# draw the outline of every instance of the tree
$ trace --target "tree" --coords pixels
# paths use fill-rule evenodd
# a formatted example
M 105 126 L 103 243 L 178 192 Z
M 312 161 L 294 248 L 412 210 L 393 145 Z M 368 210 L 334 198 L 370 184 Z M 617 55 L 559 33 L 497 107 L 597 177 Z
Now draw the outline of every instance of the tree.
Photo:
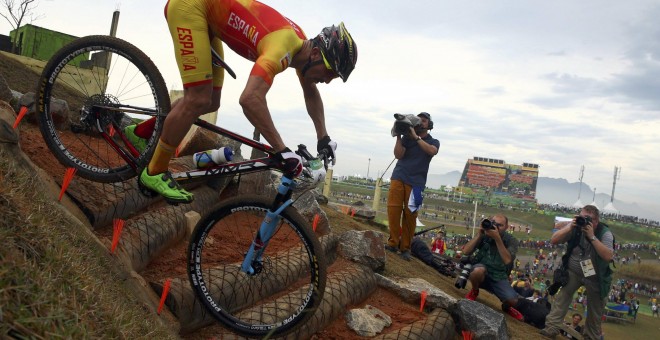
M 19 28 L 27 15 L 30 19 L 30 23 L 39 18 L 33 17 L 32 11 L 37 7 L 36 0 L 20 0 L 17 5 L 16 0 L 2 0 L 4 9 L 8 13 L 0 13 L 0 16 L 4 17 L 14 30 Z M 11 52 L 16 54 L 17 40 L 16 35 L 12 41 L 12 48 Z

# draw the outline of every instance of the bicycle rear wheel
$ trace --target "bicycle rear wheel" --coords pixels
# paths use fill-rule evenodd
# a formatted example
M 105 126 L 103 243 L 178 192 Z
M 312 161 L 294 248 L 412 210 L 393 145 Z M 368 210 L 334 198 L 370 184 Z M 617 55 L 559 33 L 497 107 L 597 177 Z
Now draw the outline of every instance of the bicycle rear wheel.
M 240 271 L 241 263 L 270 207 L 269 200 L 259 196 L 242 196 L 222 202 L 216 209 L 198 223 L 191 238 L 188 254 L 188 273 L 191 285 L 197 296 L 211 314 L 226 327 L 243 336 L 251 337 L 278 336 L 289 333 L 308 320 L 319 306 L 325 289 L 326 267 L 319 241 L 297 211 L 290 206 L 280 214 L 281 220 L 267 246 L 261 262 L 253 265 L 257 272 L 251 275 Z
M 50 150 L 64 166 L 75 168 L 81 177 L 98 182 L 115 182 L 128 180 L 133 177 L 146 165 L 154 150 L 158 140 L 166 113 L 170 111 L 170 101 L 165 83 L 158 69 L 146 55 L 128 42 L 109 36 L 88 36 L 73 41 L 56 52 L 44 68 L 36 90 L 36 109 L 41 133 Z M 141 152 L 137 151 L 125 137 L 123 129 L 127 126 L 152 116 L 157 117 L 153 131 L 148 138 L 147 147 Z M 64 100 L 68 106 L 69 117 L 58 115 L 55 106 L 63 106 L 56 99 Z

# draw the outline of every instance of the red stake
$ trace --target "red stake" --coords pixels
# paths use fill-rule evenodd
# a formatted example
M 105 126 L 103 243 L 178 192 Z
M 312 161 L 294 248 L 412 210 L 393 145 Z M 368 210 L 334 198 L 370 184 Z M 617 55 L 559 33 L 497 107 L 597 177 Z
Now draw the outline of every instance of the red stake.
M 313 221 L 313 230 L 315 233 L 320 219 L 320 217 L 318 213 L 317 213 L 314 218 Z
M 420 308 L 420 312 L 422 312 L 426 301 L 427 295 L 427 290 L 426 292 L 425 290 L 421 292 L 421 299 Z
M 28 108 L 25 106 L 21 106 L 21 107 L 18 114 L 14 124 L 13 127 L 15 129 L 17 128 L 20 123 L 20 122 L 24 117 L 28 111 Z
M 123 229 L 124 223 L 125 221 L 122 219 L 113 219 L 113 238 L 111 248 L 111 253 L 114 253 L 119 241 L 121 233 Z
M 157 312 L 157 313 L 159 316 L 161 312 L 164 305 L 164 303 L 169 292 L 170 287 L 171 283 L 171 279 L 168 278 L 164 284 L 159 306 Z
M 61 201 L 62 198 L 64 193 L 67 189 L 71 181 L 75 174 L 77 169 L 73 168 L 67 168 L 63 180 L 61 191 L 58 198 L 58 201 Z

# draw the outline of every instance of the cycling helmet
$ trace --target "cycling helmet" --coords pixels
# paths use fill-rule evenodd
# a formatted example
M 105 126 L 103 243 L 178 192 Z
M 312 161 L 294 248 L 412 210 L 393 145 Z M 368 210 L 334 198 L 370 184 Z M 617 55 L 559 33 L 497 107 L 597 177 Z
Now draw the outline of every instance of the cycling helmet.
M 333 25 L 329 27 L 324 28 L 314 40 L 315 45 L 319 47 L 325 61 L 327 61 L 332 70 L 336 72 L 345 83 L 354 68 L 357 60 L 357 47 L 351 36 L 345 27 L 343 21 L 337 26 Z

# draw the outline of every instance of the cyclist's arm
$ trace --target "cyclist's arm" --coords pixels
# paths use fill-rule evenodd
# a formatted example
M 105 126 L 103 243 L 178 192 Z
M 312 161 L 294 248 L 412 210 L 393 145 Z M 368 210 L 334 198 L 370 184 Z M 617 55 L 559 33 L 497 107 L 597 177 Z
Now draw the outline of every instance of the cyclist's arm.
M 244 114 L 251 123 L 273 148 L 276 151 L 281 151 L 286 147 L 283 142 L 281 137 L 275 127 L 267 105 L 266 96 L 271 86 L 261 77 L 253 75 L 248 78 L 246 86 L 240 97 L 239 102 L 243 109 Z
M 315 127 L 318 141 L 319 140 L 328 135 L 325 124 L 323 101 L 316 85 L 317 84 L 306 81 L 299 74 L 299 80 L 302 88 L 307 111 Z

